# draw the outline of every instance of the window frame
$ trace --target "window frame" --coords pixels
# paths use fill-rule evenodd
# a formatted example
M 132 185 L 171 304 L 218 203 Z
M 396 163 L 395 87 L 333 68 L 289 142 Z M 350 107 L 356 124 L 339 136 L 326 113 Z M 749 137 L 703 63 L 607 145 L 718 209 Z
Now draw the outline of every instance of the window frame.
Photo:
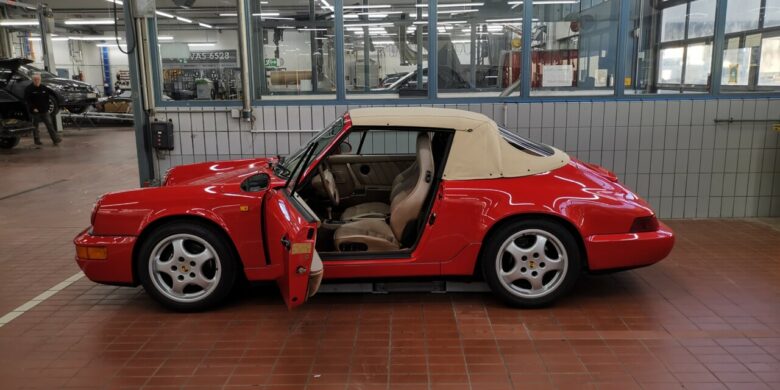
M 263 99 L 253 94 L 251 103 L 253 107 L 275 106 L 328 105 L 344 106 L 385 104 L 394 105 L 496 103 L 516 103 L 569 101 L 597 101 L 667 99 L 704 99 L 734 97 L 739 98 L 750 92 L 752 97 L 764 96 L 771 98 L 780 97 L 780 89 L 771 86 L 761 87 L 724 86 L 725 90 L 721 92 L 721 80 L 723 44 L 736 35 L 749 35 L 760 32 L 763 38 L 768 37 L 767 32 L 780 35 L 780 25 L 763 29 L 765 10 L 761 12 L 759 29 L 725 34 L 725 0 L 717 0 L 713 36 L 658 43 L 652 50 L 655 56 L 653 80 L 657 80 L 659 50 L 663 47 L 686 45 L 705 42 L 712 45 L 709 85 L 661 84 L 656 83 L 656 90 L 669 90 L 658 93 L 626 93 L 625 78 L 635 74 L 622 60 L 616 60 L 613 93 L 608 95 L 597 94 L 541 96 L 531 94 L 529 70 L 521 72 L 521 93 L 507 96 L 440 96 L 438 85 L 438 65 L 437 56 L 430 56 L 428 61 L 429 77 L 427 96 L 411 97 L 399 97 L 380 99 L 356 96 L 346 98 L 344 76 L 344 56 L 336 55 L 336 97 L 308 96 L 304 95 L 291 99 Z M 211 107 L 241 107 L 241 100 L 199 100 L 171 101 L 163 100 L 160 85 L 162 74 L 162 65 L 158 46 L 156 22 L 151 22 L 147 25 L 150 41 L 152 76 L 155 105 L 162 108 Z M 633 25 L 630 0 L 621 0 L 619 5 L 617 51 L 618 58 L 636 54 L 627 52 L 627 36 Z M 438 34 L 436 13 L 429 10 L 438 10 L 437 0 L 427 0 L 429 12 L 428 23 L 428 50 L 432 53 L 437 53 Z M 336 52 L 343 52 L 344 38 L 343 0 L 333 0 L 329 3 L 335 8 Z M 523 22 L 522 47 L 530 47 L 534 0 L 525 0 L 522 14 Z M 686 3 L 686 37 L 690 8 L 690 0 L 656 0 L 660 9 Z M 249 56 L 250 89 L 256 90 L 253 74 L 263 69 L 262 64 L 255 64 L 254 55 Z M 531 50 L 522 50 L 522 69 L 531 70 Z M 684 48 L 683 60 L 683 84 L 688 48 Z M 251 39 L 252 26 L 247 22 L 247 38 Z M 761 0 L 762 8 L 767 0 Z M 656 23 L 662 23 L 660 16 Z

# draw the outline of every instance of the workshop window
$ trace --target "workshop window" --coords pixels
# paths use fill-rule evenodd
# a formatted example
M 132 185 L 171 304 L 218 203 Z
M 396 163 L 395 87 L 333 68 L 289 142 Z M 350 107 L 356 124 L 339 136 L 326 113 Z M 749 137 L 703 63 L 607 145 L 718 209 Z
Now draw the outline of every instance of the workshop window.
M 729 0 L 727 4 L 726 31 L 722 61 L 721 89 L 726 92 L 745 92 L 756 91 L 760 92 L 777 91 L 780 83 L 780 0 Z
M 449 0 L 438 4 L 437 19 L 438 41 L 437 49 L 438 69 L 437 80 L 439 95 L 444 97 L 465 96 L 518 96 L 520 92 L 522 53 L 522 26 L 523 8 L 522 1 L 464 3 L 459 0 Z
M 335 98 L 336 87 L 335 12 L 331 0 L 250 0 L 251 53 L 255 71 L 253 75 L 254 79 L 255 97 L 266 100 L 275 99 L 294 99 Z
M 636 0 L 625 3 L 630 7 L 630 27 L 627 32 L 625 65 L 626 73 L 623 81 L 626 89 L 625 94 L 658 93 L 685 93 L 708 92 L 711 85 L 712 50 L 715 27 L 716 0 L 701 0 L 689 1 L 673 0 L 658 2 Z
M 534 1 L 531 64 L 531 95 L 536 96 L 559 95 L 614 95 L 618 24 L 620 0 L 573 0 L 571 1 Z
M 345 2 L 343 7 L 344 19 L 344 81 L 347 98 L 363 98 L 427 97 L 428 63 L 428 0 L 404 0 L 391 5 L 386 2 L 372 2 L 367 0 L 359 2 Z
M 157 0 L 156 5 L 156 21 L 158 49 L 161 72 L 161 97 L 163 101 L 202 100 L 239 100 L 241 96 L 241 76 L 238 43 L 236 7 L 198 2 L 187 8 L 178 7 L 173 0 Z

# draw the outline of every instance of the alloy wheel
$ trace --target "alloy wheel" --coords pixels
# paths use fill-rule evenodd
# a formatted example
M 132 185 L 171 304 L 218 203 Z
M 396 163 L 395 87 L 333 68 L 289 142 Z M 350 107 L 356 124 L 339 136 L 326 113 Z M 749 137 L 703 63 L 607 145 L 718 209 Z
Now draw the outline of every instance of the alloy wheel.
M 169 299 L 179 302 L 191 302 L 203 300 L 214 291 L 218 284 L 222 275 L 220 259 L 215 249 L 205 240 L 197 236 L 189 234 L 177 234 L 167 237 L 157 243 L 151 252 L 148 270 L 152 282 L 155 288 Z
M 527 229 L 518 232 L 507 238 L 502 244 L 495 259 L 499 282 L 510 293 L 521 298 L 538 298 L 549 294 L 557 289 L 561 285 L 568 270 L 568 258 L 564 246 L 558 238 L 546 231 L 537 229 Z

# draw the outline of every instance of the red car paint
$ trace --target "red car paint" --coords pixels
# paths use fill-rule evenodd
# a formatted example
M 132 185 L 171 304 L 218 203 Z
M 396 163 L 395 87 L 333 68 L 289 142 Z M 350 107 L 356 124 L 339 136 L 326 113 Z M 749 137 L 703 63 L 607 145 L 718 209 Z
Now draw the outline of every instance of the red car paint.
M 340 279 L 381 277 L 470 275 L 474 273 L 482 244 L 492 228 L 513 217 L 533 215 L 556 219 L 569 228 L 580 240 L 588 269 L 593 271 L 616 270 L 648 265 L 661 260 L 671 251 L 674 241 L 673 232 L 661 223 L 657 231 L 630 233 L 634 219 L 654 215 L 647 203 L 620 184 L 612 173 L 600 167 L 573 159 L 567 165 L 549 172 L 523 177 L 474 180 L 442 180 L 430 214 L 436 216 L 435 223 L 427 225 L 416 246 L 409 256 L 396 259 L 354 259 L 324 262 L 324 279 Z M 176 167 L 169 171 L 163 186 L 105 194 L 97 203 L 92 227 L 75 238 L 75 245 L 108 247 L 108 260 L 76 259 L 79 265 L 91 281 L 135 285 L 139 280 L 133 273 L 133 259 L 139 240 L 147 230 L 170 218 L 196 218 L 210 222 L 224 231 L 234 246 L 249 280 L 276 280 L 289 307 L 294 307 L 305 301 L 311 253 L 282 250 L 284 242 L 314 246 L 316 239 L 316 224 L 306 220 L 290 201 L 284 180 L 275 177 L 268 164 L 275 160 L 260 158 L 234 161 L 201 163 Z M 342 130 L 304 170 L 304 176 L 311 175 L 319 161 L 349 133 L 352 121 L 346 114 Z M 258 173 L 267 173 L 271 179 L 267 190 L 252 193 L 244 192 L 240 186 L 244 179 Z

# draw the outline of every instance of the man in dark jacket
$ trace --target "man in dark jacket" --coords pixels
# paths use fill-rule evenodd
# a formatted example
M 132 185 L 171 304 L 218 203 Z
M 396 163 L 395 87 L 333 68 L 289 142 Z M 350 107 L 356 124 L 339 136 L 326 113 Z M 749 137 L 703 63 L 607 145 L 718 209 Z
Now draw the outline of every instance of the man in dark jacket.
M 41 84 L 41 76 L 39 72 L 32 75 L 32 84 L 25 89 L 24 99 L 31 113 L 34 129 L 33 133 L 35 145 L 41 145 L 38 129 L 40 122 L 44 123 L 51 138 L 55 146 L 59 144 L 61 140 L 54 127 L 49 112 L 48 113 L 50 97 L 57 99 L 50 90 Z

